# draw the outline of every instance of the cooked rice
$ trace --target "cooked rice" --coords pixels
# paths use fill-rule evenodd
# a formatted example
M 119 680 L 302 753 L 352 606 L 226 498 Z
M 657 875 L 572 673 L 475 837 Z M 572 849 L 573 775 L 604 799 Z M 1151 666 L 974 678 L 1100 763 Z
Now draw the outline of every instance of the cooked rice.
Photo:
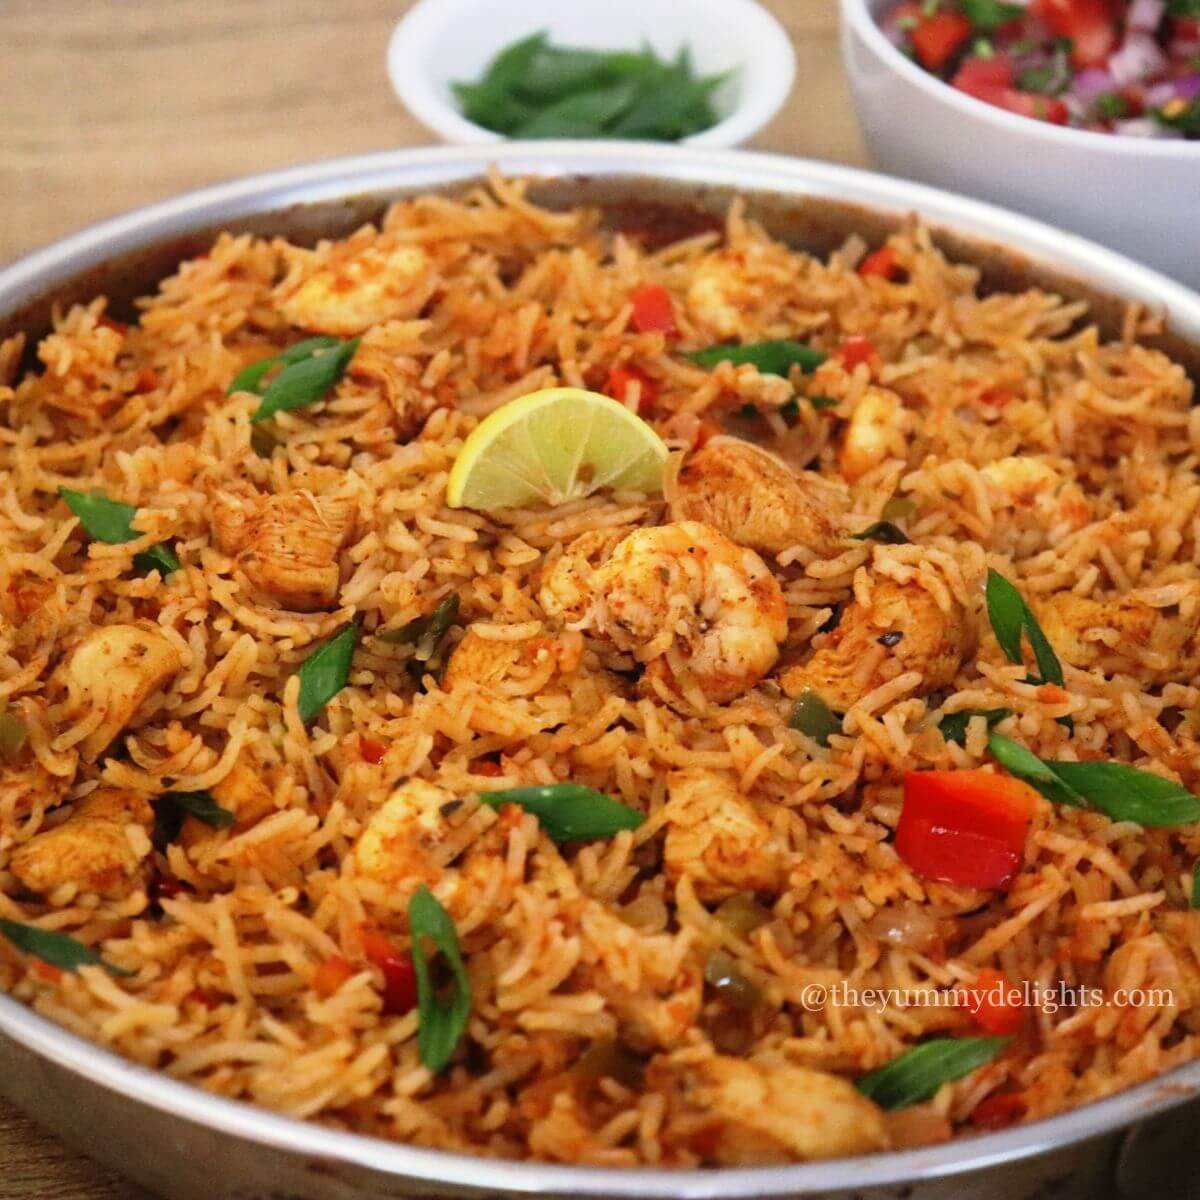
M 1184 370 L 1139 342 L 1155 321 L 1131 311 L 1123 341 L 1105 343 L 1080 304 L 1038 291 L 980 296 L 976 269 L 948 262 L 918 226 L 890 239 L 908 280 L 891 284 L 858 276 L 859 244 L 823 263 L 771 239 L 734 205 L 725 228 L 652 251 L 603 230 L 596 212 L 543 212 L 512 182 L 496 180 L 463 201 L 428 196 L 396 204 L 380 227 L 400 245 L 424 248 L 436 271 L 412 316 L 370 327 L 346 377 L 324 403 L 277 417 L 278 444 L 268 459 L 251 449 L 253 397 L 225 393 L 236 372 L 300 337 L 279 306 L 339 250 L 226 234 L 142 301 L 132 327 L 109 321 L 103 298 L 61 314 L 36 349 L 42 368 L 18 379 L 21 339 L 0 346 L 0 612 L 0 697 L 27 723 L 29 756 L 0 773 L 0 915 L 73 934 L 134 975 L 59 974 L 0 944 L 0 986 L 51 1019 L 132 1059 L 212 1091 L 348 1130 L 484 1155 L 617 1165 L 760 1161 L 840 1152 L 836 1138 L 782 1141 L 739 1109 L 705 1064 L 752 1060 L 765 1079 L 799 1066 L 853 1080 L 928 1036 L 977 1032 L 966 1009 L 930 998 L 992 966 L 1016 983 L 1100 989 L 1101 1003 L 1035 1012 L 1028 1030 L 998 1060 L 951 1085 L 876 1141 L 879 1147 L 970 1132 L 973 1108 L 991 1094 L 1019 1092 L 1027 1121 L 1102 1097 L 1195 1057 L 1200 996 L 1200 916 L 1187 910 L 1200 829 L 1149 829 L 1041 801 L 1021 872 L 1006 892 L 979 892 L 921 879 L 892 850 L 904 770 L 986 765 L 984 722 L 972 721 L 963 747 L 941 738 L 939 717 L 964 709 L 1014 708 L 1007 732 L 1043 756 L 1115 759 L 1200 785 L 1194 645 L 1169 655 L 1100 624 L 1090 638 L 1121 658 L 1066 668 L 1066 689 L 1032 684 L 1001 656 L 983 607 L 981 579 L 990 564 L 1037 601 L 1062 592 L 1105 599 L 1135 591 L 1170 620 L 1194 621 L 1200 566 L 1200 413 Z M 943 612 L 965 605 L 973 643 L 951 686 L 932 691 L 912 669 L 870 685 L 884 652 L 859 665 L 862 691 L 828 750 L 788 728 L 790 707 L 773 676 L 726 705 L 710 705 L 666 633 L 681 693 L 673 703 L 635 683 L 635 656 L 556 626 L 538 604 L 539 582 L 566 543 L 591 530 L 621 534 L 669 519 L 662 497 L 602 494 L 557 507 L 488 515 L 445 506 L 447 472 L 477 419 L 511 398 L 553 383 L 601 387 L 616 362 L 634 363 L 658 383 L 653 421 L 675 449 L 690 446 L 703 422 L 723 422 L 825 478 L 842 534 L 859 532 L 895 493 L 916 501 L 908 546 L 849 540 L 835 557 L 798 543 L 769 560 L 788 604 L 787 662 L 802 661 L 835 611 L 890 579 L 927 589 Z M 149 794 L 216 788 L 249 761 L 270 798 L 256 822 L 218 832 L 191 821 L 167 851 L 146 856 L 142 826 L 126 830 L 139 865 L 122 887 L 91 893 L 70 879 L 38 898 L 8 869 L 13 856 L 103 784 Z M 249 481 L 266 493 L 313 466 L 312 502 L 349 497 L 353 530 L 340 549 L 336 602 L 306 613 L 280 607 L 213 538 L 214 496 Z M 663 870 L 668 773 L 702 769 L 750 798 L 785 868 L 762 901 L 772 919 L 746 937 L 717 922 L 700 882 Z M 379 974 L 361 951 L 364 925 L 407 945 L 407 902 L 426 880 L 454 918 L 474 982 L 470 1028 L 448 1070 L 433 1077 L 417 1055 L 418 1014 L 382 1015 Z M 77 753 L 102 716 L 70 709 L 56 669 L 91 629 L 151 621 L 181 663 L 95 763 Z M 792 383 L 726 364 L 706 372 L 630 321 L 629 292 L 652 280 L 675 296 L 683 347 L 793 336 L 832 352 L 849 336 L 869 335 L 880 361 L 848 372 L 835 356 L 798 386 L 837 405 L 783 418 Z M 647 814 L 640 830 L 558 849 L 530 815 L 478 804 L 480 791 L 562 779 L 590 785 Z M 398 881 L 369 878 L 354 850 L 372 817 L 403 779 L 431 780 L 463 801 Z M 462 597 L 461 625 L 516 665 L 495 677 L 415 684 L 409 648 L 369 636 L 427 613 L 451 591 Z M 293 672 L 314 646 L 357 613 L 366 629 L 348 687 L 306 728 Z M 890 450 L 851 483 L 838 469 L 846 423 L 877 385 L 903 401 Z M 60 486 L 103 490 L 139 508 L 140 542 L 111 546 L 91 541 L 56 496 Z M 763 995 L 747 1017 L 698 984 L 704 961 L 722 945 Z M 1009 500 L 982 468 L 1013 455 L 1038 459 L 1057 481 L 1037 499 Z M 804 1007 L 805 987 L 909 988 L 908 1005 Z M 596 1079 L 575 1065 L 591 1044 L 613 1040 L 642 1061 L 641 1077 Z M 131 569 L 132 554 L 170 538 L 184 567 L 166 580 Z M 353 969 L 333 995 L 315 993 L 314 975 L 335 954 Z M 770 1100 L 807 1131 L 816 1118 L 787 1087 Z M 1119 1006 L 1115 991 L 1166 988 L 1169 1003 Z M 30 799 L 17 777 L 36 762 L 50 783 Z

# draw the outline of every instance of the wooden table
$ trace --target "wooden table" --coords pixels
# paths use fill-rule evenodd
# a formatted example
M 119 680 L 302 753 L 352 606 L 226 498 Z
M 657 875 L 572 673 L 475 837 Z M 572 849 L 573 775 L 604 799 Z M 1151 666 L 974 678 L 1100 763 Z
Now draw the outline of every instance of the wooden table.
M 347 154 L 428 143 L 434 139 L 397 102 L 386 79 L 383 54 L 391 27 L 409 0 L 140 0 L 5 0 L 0 11 L 0 88 L 5 98 L 0 143 L 0 263 L 92 222 L 186 189 L 271 168 Z M 834 0 L 765 0 L 792 36 L 797 56 L 797 85 L 785 110 L 753 143 L 756 148 L 857 164 L 866 162 L 840 72 Z M 0 1200 L 147 1200 L 146 1195 L 64 1147 L 0 1101 Z

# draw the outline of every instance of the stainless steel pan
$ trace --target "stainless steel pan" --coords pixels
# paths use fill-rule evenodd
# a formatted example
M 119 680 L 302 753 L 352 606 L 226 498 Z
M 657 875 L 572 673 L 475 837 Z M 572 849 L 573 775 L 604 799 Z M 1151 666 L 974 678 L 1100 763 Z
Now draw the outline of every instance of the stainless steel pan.
M 75 1146 L 172 1200 L 337 1200 L 529 1194 L 550 1197 L 820 1197 L 967 1200 L 1103 1196 L 1115 1174 L 1129 1200 L 1162 1195 L 1162 1165 L 1178 1156 L 1186 1180 L 1194 1109 L 1180 1106 L 1200 1089 L 1200 1061 L 1109 1099 L 1041 1123 L 925 1149 L 816 1164 L 716 1171 L 608 1170 L 482 1160 L 337 1132 L 215 1097 L 124 1061 L 52 1024 L 7 997 L 0 997 L 0 1089 L 31 1115 Z M 428 189 L 460 189 L 479 180 L 493 162 L 506 173 L 541 176 L 537 197 L 550 203 L 649 204 L 723 210 L 734 195 L 744 197 L 752 213 L 794 244 L 825 253 L 855 230 L 874 240 L 917 212 L 951 253 L 981 266 L 987 287 L 1042 286 L 1089 299 L 1102 326 L 1115 333 L 1124 304 L 1131 299 L 1166 311 L 1170 325 L 1160 344 L 1200 375 L 1200 295 L 1074 236 L 972 201 L 858 171 L 779 157 L 622 144 L 546 143 L 396 152 L 318 164 L 207 189 L 94 227 L 0 271 L 0 335 L 22 328 L 37 336 L 47 325 L 51 305 L 106 292 L 120 304 L 149 289 L 183 257 L 202 249 L 218 228 L 279 233 L 301 241 L 348 232 L 398 196 Z

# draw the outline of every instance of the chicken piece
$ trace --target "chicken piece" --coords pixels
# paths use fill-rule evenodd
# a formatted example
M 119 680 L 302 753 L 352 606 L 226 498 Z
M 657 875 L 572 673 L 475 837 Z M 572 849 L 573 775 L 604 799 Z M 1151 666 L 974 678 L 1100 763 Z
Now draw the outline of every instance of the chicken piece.
M 538 637 L 514 642 L 489 639 L 468 628 L 467 633 L 450 654 L 442 684 L 444 690 L 451 691 L 472 684 L 495 690 L 500 689 L 507 695 L 532 695 L 541 690 L 557 671 L 568 673 L 578 666 L 582 650 L 581 634 L 568 632 L 556 637 Z
M 461 805 L 450 792 L 418 779 L 410 779 L 400 785 L 372 816 L 357 841 L 353 854 L 359 873 L 365 877 L 387 885 L 413 887 L 421 883 L 433 884 L 440 878 L 443 868 L 458 852 L 445 846 L 449 828 L 447 816 Z
M 14 851 L 8 867 L 24 888 L 39 894 L 48 894 L 65 884 L 74 883 L 80 893 L 95 893 L 111 897 L 125 893 L 152 850 L 149 834 L 155 815 L 145 794 L 124 789 L 100 788 L 78 803 L 69 818 L 60 826 L 38 834 Z
M 665 873 L 674 881 L 689 875 L 700 900 L 716 901 L 738 892 L 778 892 L 786 878 L 787 850 L 726 774 L 697 768 L 675 771 L 668 777 L 669 801 L 666 809 L 667 827 L 663 861 Z
M 306 471 L 293 477 L 289 491 L 265 497 L 247 484 L 216 493 L 211 524 L 217 541 L 224 552 L 234 555 L 254 585 L 275 598 L 283 607 L 297 612 L 326 609 L 334 604 L 341 579 L 337 554 L 350 535 L 357 507 L 354 497 L 341 493 L 317 495 L 311 486 L 324 482 L 325 476 Z
M 755 551 L 738 546 L 711 526 L 693 520 L 637 530 L 625 537 L 595 574 L 595 597 L 590 618 L 596 631 L 648 664 L 641 683 L 653 693 L 658 682 L 668 691 L 679 685 L 678 673 L 685 672 L 711 703 L 727 703 L 758 683 L 773 666 L 787 631 L 787 609 L 778 583 Z
M 908 423 L 902 402 L 893 392 L 871 386 L 856 404 L 844 431 L 839 456 L 839 468 L 843 477 L 853 482 L 890 458 L 905 459 L 907 451 L 906 432 Z
M 36 759 L 0 768 L 0 831 L 8 830 L 29 815 L 40 801 L 45 811 L 60 803 L 71 779 L 52 775 Z
M 291 325 L 310 331 L 347 337 L 363 333 L 376 324 L 416 317 L 437 288 L 438 276 L 428 252 L 419 245 L 396 242 L 395 238 L 368 230 L 334 247 L 325 263 L 296 286 L 290 277 L 277 291 L 279 309 Z
M 86 635 L 60 668 L 60 678 L 68 694 L 63 716 L 69 722 L 86 722 L 92 728 L 79 747 L 82 758 L 93 762 L 132 719 L 149 697 L 183 667 L 183 657 L 174 644 L 152 623 L 105 625 Z
M 1167 608 L 1151 605 L 1136 591 L 1120 597 L 1095 599 L 1064 592 L 1030 602 L 1045 634 L 1061 659 L 1082 670 L 1098 670 L 1105 674 L 1132 673 L 1141 677 L 1149 672 L 1156 684 L 1174 680 L 1191 682 L 1200 668 L 1200 589 L 1180 605 Z
M 712 1114 L 717 1138 L 712 1158 L 724 1165 L 755 1165 L 830 1158 L 886 1149 L 889 1144 L 882 1111 L 843 1078 L 778 1059 L 765 1057 L 746 1060 L 717 1056 L 699 1064 L 690 1072 L 688 1103 Z
M 808 662 L 786 670 L 780 680 L 786 693 L 793 697 L 812 689 L 836 712 L 844 712 L 870 691 L 903 672 L 920 671 L 923 691 L 950 685 L 971 645 L 972 637 L 965 609 L 952 599 L 950 611 L 942 611 L 934 595 L 916 582 L 901 584 L 889 579 L 877 579 L 872 586 L 869 606 L 855 602 L 845 609 L 838 625 Z
M 841 536 L 829 513 L 829 496 L 816 488 L 809 473 L 797 475 L 775 456 L 747 441 L 722 435 L 709 440 L 702 449 L 688 456 L 679 473 L 672 508 L 672 517 L 705 522 L 739 544 L 767 554 L 778 554 L 792 545 L 802 544 L 825 556 L 833 556 L 841 545 Z
M 992 504 L 996 507 L 1027 511 L 1038 528 L 1047 532 L 1060 525 L 1070 529 L 1081 529 L 1092 517 L 1092 504 L 1075 482 L 1066 479 L 1050 465 L 1036 458 L 1020 455 L 996 459 L 980 468 L 980 472 L 988 482 Z

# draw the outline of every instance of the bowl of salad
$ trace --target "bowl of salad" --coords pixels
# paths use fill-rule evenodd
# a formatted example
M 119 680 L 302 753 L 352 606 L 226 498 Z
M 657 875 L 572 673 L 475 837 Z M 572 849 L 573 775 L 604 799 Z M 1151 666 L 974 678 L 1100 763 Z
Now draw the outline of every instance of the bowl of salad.
M 1200 288 L 1200 0 L 842 0 L 844 57 L 857 112 L 870 152 L 885 171 L 926 181 L 1003 204 L 1099 240 Z

